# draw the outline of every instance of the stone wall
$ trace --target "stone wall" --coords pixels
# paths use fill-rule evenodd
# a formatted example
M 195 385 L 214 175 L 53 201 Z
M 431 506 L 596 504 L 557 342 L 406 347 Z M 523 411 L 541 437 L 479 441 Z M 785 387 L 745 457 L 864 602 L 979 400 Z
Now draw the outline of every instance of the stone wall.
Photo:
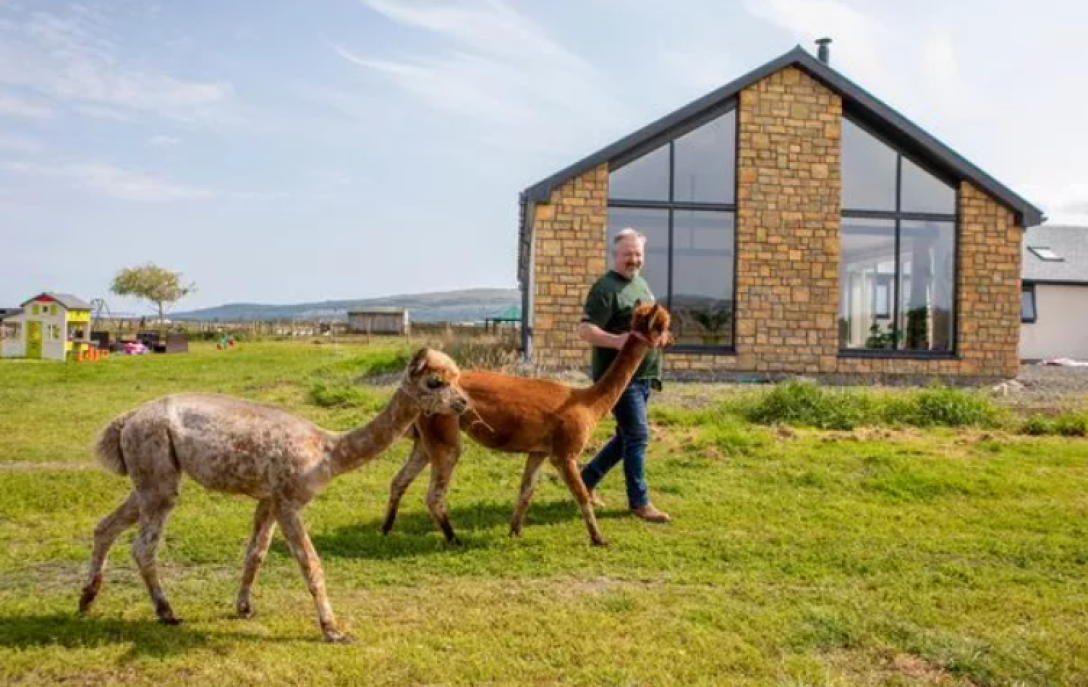
M 590 349 L 577 335 L 577 326 L 581 319 L 585 298 L 592 284 L 608 269 L 606 236 L 608 168 L 606 163 L 570 180 L 553 190 L 548 203 L 537 204 L 534 213 L 533 257 L 534 319 L 534 364 L 548 368 L 581 368 L 589 364 Z

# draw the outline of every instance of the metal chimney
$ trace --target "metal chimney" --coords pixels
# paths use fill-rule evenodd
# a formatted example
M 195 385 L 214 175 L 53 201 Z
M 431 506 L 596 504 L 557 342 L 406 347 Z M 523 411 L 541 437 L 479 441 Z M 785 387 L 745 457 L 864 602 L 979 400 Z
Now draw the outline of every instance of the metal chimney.
M 825 64 L 829 64 L 830 60 L 830 53 L 829 46 L 832 42 L 831 38 L 823 37 L 825 38 L 820 38 L 815 41 L 818 47 L 817 58 Z

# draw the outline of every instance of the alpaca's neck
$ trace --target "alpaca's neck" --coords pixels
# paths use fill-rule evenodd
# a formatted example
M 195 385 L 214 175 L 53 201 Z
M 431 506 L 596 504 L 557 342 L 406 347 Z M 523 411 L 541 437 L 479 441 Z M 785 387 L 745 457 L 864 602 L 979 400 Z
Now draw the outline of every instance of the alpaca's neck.
M 402 389 L 398 388 L 392 399 L 381 412 L 366 425 L 340 435 L 336 440 L 330 454 L 331 471 L 334 476 L 353 470 L 375 458 L 400 438 L 420 414 L 419 405 Z
M 587 402 L 594 412 L 595 417 L 600 418 L 607 414 L 616 403 L 638 369 L 650 348 L 650 343 L 640 336 L 631 335 L 627 339 L 623 347 L 601 378 L 587 390 Z

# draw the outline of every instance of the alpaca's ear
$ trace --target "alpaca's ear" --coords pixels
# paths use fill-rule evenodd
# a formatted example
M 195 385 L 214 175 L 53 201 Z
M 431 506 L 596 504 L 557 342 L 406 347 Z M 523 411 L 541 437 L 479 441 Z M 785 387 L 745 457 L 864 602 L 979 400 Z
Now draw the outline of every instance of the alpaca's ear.
M 413 357 L 408 366 L 409 374 L 412 376 L 419 376 L 425 369 L 429 352 L 428 348 L 424 347 L 419 350 Z

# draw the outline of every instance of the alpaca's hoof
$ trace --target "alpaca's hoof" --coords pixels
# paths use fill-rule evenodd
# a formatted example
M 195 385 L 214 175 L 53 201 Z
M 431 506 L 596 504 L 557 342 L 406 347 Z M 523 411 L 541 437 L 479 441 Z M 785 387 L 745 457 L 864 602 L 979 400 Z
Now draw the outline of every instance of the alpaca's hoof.
M 463 546 L 463 541 L 459 537 L 455 536 L 452 539 L 448 540 L 448 544 L 452 546 L 459 547 Z
M 325 642 L 341 644 L 349 644 L 354 642 L 354 638 L 350 634 L 334 630 L 326 630 L 323 635 Z
M 165 625 L 172 626 L 177 626 L 182 624 L 183 620 L 175 616 L 167 616 L 165 617 L 160 617 L 159 622 Z
M 253 618 L 256 614 L 256 610 L 247 602 L 239 602 L 236 607 L 236 611 L 239 618 L 246 619 Z
M 609 542 L 603 538 L 593 538 L 592 541 L 593 546 L 601 547 L 606 548 L 610 546 Z
M 508 536 L 512 538 L 519 538 L 521 537 L 521 533 L 520 529 L 514 529 L 512 528 L 509 532 Z
M 82 594 L 79 603 L 79 609 L 78 611 L 80 615 L 84 615 L 88 613 L 96 598 L 97 594 L 97 590 L 85 589 Z

